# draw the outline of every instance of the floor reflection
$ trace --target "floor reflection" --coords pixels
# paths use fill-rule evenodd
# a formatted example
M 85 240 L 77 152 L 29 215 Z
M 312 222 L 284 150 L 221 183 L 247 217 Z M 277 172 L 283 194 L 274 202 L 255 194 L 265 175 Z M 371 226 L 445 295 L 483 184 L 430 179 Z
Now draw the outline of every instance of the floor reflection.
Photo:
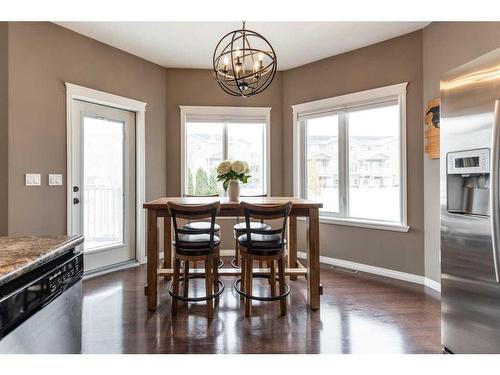
M 307 285 L 304 279 L 290 282 L 292 290 L 288 302 L 289 312 L 284 318 L 280 316 L 279 303 L 254 302 L 252 319 L 246 319 L 239 297 L 232 288 L 235 278 L 223 278 L 227 290 L 222 294 L 214 319 L 210 322 L 206 318 L 206 309 L 203 303 L 186 305 L 181 303 L 177 317 L 170 316 L 170 297 L 166 291 L 167 282 L 160 282 L 160 307 L 153 313 L 147 311 L 144 293 L 145 266 L 84 281 L 83 334 L 83 352 L 88 353 L 440 353 L 440 320 L 439 301 L 433 296 L 425 294 L 422 287 L 403 282 L 362 274 L 349 274 L 324 268 L 321 277 L 324 289 L 320 311 L 312 311 L 305 307 Z M 269 286 L 266 280 L 257 280 L 254 289 L 261 294 L 269 293 Z M 204 291 L 203 280 L 194 280 L 190 286 L 190 293 Z
M 124 333 L 122 324 L 123 320 L 123 299 L 124 295 L 123 290 L 123 285 L 120 283 L 112 283 L 106 288 L 100 288 L 90 293 L 85 293 L 83 300 L 82 313 L 83 317 L 82 326 L 82 334 L 86 339 L 82 343 L 83 345 L 82 350 L 86 353 L 89 349 L 85 346 L 89 342 L 97 342 L 101 341 L 105 345 L 109 345 L 109 352 L 122 352 L 123 333 Z

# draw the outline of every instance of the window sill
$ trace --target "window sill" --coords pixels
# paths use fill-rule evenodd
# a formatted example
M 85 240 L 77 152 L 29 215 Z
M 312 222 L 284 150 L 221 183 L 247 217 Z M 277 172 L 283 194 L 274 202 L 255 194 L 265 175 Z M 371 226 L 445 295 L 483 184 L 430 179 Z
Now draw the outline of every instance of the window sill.
M 405 225 L 396 224 L 390 223 L 378 222 L 366 220 L 349 219 L 320 216 L 320 223 L 336 225 L 349 226 L 370 229 L 382 230 L 399 232 L 403 232 L 405 233 L 409 231 L 410 227 Z

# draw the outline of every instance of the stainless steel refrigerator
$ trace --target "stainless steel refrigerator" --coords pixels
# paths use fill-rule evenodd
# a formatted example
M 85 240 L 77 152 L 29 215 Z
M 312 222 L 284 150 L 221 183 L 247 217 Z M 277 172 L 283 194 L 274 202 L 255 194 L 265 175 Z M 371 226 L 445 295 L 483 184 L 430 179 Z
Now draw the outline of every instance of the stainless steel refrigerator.
M 441 80 L 441 152 L 441 298 L 442 320 L 442 343 L 445 350 L 455 353 L 500 353 L 500 205 L 499 201 L 500 151 L 500 48 L 447 73 Z

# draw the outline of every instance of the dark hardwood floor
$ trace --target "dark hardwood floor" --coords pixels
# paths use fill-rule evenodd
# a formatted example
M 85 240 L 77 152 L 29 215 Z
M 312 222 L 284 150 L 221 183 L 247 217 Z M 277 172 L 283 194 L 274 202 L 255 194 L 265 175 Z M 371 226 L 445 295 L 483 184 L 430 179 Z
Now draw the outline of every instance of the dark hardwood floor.
M 254 302 L 253 316 L 249 319 L 244 317 L 244 309 L 232 287 L 235 279 L 230 277 L 223 278 L 226 287 L 212 321 L 208 321 L 204 304 L 181 305 L 177 317 L 170 316 L 170 297 L 166 290 L 166 281 L 160 283 L 161 297 L 159 309 L 153 313 L 147 311 L 144 293 L 146 270 L 144 266 L 98 277 L 84 281 L 83 319 L 83 353 L 440 353 L 440 314 L 439 295 L 423 287 L 409 283 L 361 273 L 355 274 L 322 266 L 321 279 L 324 289 L 319 312 L 306 309 L 306 281 L 303 277 L 289 283 L 292 290 L 288 300 L 288 315 L 280 317 L 279 302 Z M 203 280 L 195 280 L 191 285 L 190 293 L 203 292 Z M 257 290 L 263 294 L 268 292 L 269 287 L 266 280 L 259 280 Z

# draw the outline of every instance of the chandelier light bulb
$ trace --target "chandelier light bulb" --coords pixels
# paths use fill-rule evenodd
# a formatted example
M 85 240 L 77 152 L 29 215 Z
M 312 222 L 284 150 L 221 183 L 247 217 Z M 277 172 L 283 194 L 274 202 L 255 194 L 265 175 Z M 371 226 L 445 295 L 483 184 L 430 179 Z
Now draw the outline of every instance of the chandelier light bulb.
M 242 56 L 242 51 L 241 51 L 239 46 L 236 46 L 235 50 L 237 51 L 235 53 L 238 58 Z

